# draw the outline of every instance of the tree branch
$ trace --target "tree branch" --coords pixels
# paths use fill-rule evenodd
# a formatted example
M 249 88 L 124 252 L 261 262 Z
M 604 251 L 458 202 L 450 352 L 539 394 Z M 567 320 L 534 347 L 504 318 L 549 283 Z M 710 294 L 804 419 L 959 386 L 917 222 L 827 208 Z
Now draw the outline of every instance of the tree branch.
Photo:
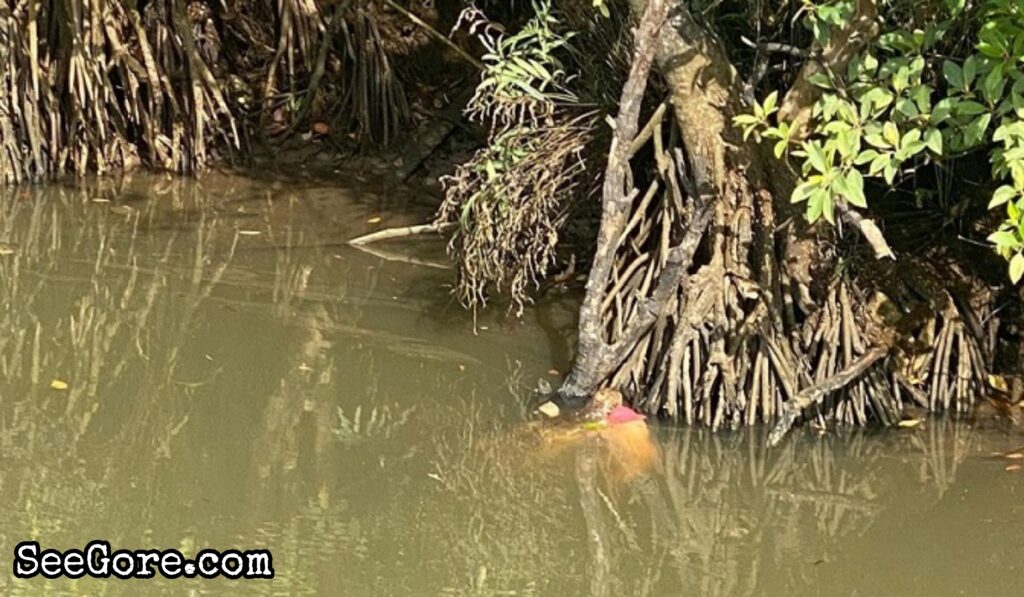
M 843 388 L 858 378 L 879 360 L 887 355 L 890 349 L 887 345 L 873 347 L 843 370 L 819 383 L 799 391 L 793 398 L 784 404 L 781 416 L 769 435 L 767 444 L 771 447 L 778 444 L 790 430 L 796 419 L 804 409 L 821 401 L 827 394 Z
M 895 256 L 880 229 L 873 220 L 864 217 L 858 212 L 852 209 L 844 202 L 840 201 L 836 206 L 843 220 L 856 227 L 864 238 L 872 248 L 875 254 L 876 259 L 881 259 L 886 258 L 895 259 Z
M 613 267 L 619 239 L 628 219 L 630 206 L 637 193 L 629 187 L 631 150 L 638 135 L 640 111 L 655 53 L 655 42 L 667 15 L 666 0 L 648 0 L 634 34 L 635 50 L 628 77 L 621 93 L 619 112 L 614 122 L 614 130 L 602 188 L 602 216 L 597 239 L 597 249 L 587 282 L 584 300 L 580 310 L 578 351 L 570 373 L 559 392 L 564 398 L 578 400 L 587 397 L 609 370 L 607 364 L 608 348 L 601 309 Z
M 454 229 L 457 223 L 437 223 L 433 223 L 393 228 L 388 228 L 364 235 L 350 240 L 348 244 L 357 247 L 384 240 L 388 240 L 407 237 L 422 234 L 435 233 L 439 233 Z
M 773 42 L 754 42 L 745 36 L 741 36 L 740 39 L 747 46 L 771 53 L 783 53 L 795 57 L 804 59 L 808 58 L 812 55 L 810 51 L 788 44 Z

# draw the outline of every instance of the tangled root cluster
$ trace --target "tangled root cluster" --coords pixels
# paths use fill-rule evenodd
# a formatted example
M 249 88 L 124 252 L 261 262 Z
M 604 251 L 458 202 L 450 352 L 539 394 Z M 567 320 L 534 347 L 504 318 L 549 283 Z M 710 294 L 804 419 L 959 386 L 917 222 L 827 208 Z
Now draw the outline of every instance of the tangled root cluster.
M 278 138 L 320 119 L 332 122 L 331 131 L 386 144 L 410 118 L 405 95 L 390 58 L 423 45 L 422 36 L 408 36 L 408 18 L 382 10 L 382 0 L 339 3 L 332 0 L 156 0 L 140 3 L 123 0 L 63 0 L 59 2 L 7 2 L 0 6 L 0 184 L 20 183 L 68 173 L 80 176 L 143 164 L 153 168 L 189 173 L 242 151 L 252 136 Z M 413 14 L 433 11 L 432 0 L 402 0 Z

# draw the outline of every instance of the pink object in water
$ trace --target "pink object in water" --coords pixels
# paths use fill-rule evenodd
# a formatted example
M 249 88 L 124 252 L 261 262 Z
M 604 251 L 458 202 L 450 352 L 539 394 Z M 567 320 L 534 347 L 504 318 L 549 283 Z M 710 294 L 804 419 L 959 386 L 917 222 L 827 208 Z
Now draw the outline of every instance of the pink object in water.
M 636 421 L 643 421 L 647 418 L 645 416 L 624 405 L 616 406 L 607 416 L 606 419 L 608 423 L 613 424 L 626 423 Z

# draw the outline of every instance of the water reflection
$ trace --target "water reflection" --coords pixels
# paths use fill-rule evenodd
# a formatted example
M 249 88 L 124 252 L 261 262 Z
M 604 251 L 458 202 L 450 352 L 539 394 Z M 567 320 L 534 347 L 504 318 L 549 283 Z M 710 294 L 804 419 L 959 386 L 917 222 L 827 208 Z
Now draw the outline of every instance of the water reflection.
M 0 487 L 0 549 L 11 555 L 15 542 L 31 538 L 62 549 L 103 537 L 123 547 L 270 548 L 278 575 L 271 583 L 172 581 L 119 585 L 86 580 L 45 582 L 52 592 L 132 594 L 167 591 L 360 595 L 503 594 L 850 594 L 866 586 L 908 594 L 962 587 L 936 567 L 939 556 L 918 543 L 935 534 L 934 518 L 986 533 L 962 533 L 963 552 L 997 554 L 973 564 L 985 589 L 999 593 L 1018 558 L 1005 548 L 1020 536 L 986 520 L 1019 520 L 1022 503 L 1013 477 L 983 455 L 1024 440 L 962 424 L 937 422 L 907 432 L 797 438 L 768 452 L 758 431 L 712 435 L 696 430 L 633 427 L 599 435 L 529 423 L 525 389 L 568 358 L 574 307 L 572 298 L 548 298 L 518 322 L 488 311 L 478 323 L 449 305 L 448 272 L 353 252 L 342 244 L 381 215 L 389 226 L 411 223 L 385 207 L 399 200 L 322 186 L 214 175 L 194 181 L 149 176 L 29 189 L 0 197 Z M 0 577 L 2 594 L 37 594 L 43 582 Z M 896 565 L 883 554 L 914 553 Z
M 461 458 L 444 452 L 438 464 L 447 497 L 445 506 L 474 521 L 447 537 L 461 558 L 462 578 L 452 577 L 449 592 L 503 591 L 611 595 L 707 594 L 712 595 L 792 594 L 858 594 L 869 575 L 878 587 L 895 586 L 919 567 L 929 571 L 934 553 L 900 554 L 912 536 L 892 537 L 894 525 L 915 519 L 911 534 L 949 523 L 937 513 L 969 490 L 956 480 L 964 465 L 984 472 L 989 486 L 978 487 L 1018 516 L 1023 510 L 1013 499 L 1000 466 L 983 458 L 994 442 L 1006 442 L 1008 438 L 961 423 L 938 421 L 916 432 L 875 434 L 867 432 L 797 439 L 781 449 L 766 450 L 763 433 L 755 429 L 717 435 L 690 429 L 658 429 L 655 438 L 663 455 L 661 465 L 649 473 L 623 479 L 614 468 L 602 466 L 602 444 L 584 440 L 574 445 L 562 465 L 549 460 L 540 468 L 517 444 L 526 442 L 526 453 L 546 444 L 517 434 L 497 442 L 486 433 L 465 442 L 475 448 Z M 916 579 L 895 594 L 948 593 L 942 575 Z M 850 575 L 850 570 L 889 556 L 899 566 Z M 1001 573 L 989 579 L 960 579 L 967 588 L 980 582 L 1009 587 L 1012 579 Z M 869 545 L 869 553 L 849 561 L 850 548 L 862 541 Z M 954 516 L 979 523 L 983 513 L 964 508 Z M 446 521 L 452 515 L 432 512 L 421 517 Z M 1001 563 L 1016 566 L 1008 557 Z

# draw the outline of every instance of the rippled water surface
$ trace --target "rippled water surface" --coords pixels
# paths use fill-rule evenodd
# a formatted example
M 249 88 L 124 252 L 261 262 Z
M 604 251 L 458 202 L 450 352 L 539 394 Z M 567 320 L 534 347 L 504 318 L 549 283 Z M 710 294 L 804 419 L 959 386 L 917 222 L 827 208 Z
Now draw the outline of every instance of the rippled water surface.
M 1024 447 L 1024 434 L 1011 426 L 935 420 L 913 429 L 816 436 L 801 430 L 776 450 L 766 450 L 760 429 L 721 434 L 654 426 L 650 435 L 601 436 L 541 427 L 527 421 L 529 388 L 565 366 L 574 324 L 574 298 L 550 294 L 516 320 L 495 308 L 474 319 L 451 302 L 441 242 L 430 239 L 375 245 L 385 256 L 352 250 L 344 240 L 380 227 L 413 223 L 430 215 L 410 193 L 378 194 L 316 183 L 210 174 L 195 182 L 157 176 L 0 192 L 0 547 L 3 551 L 0 593 L 432 595 L 1014 595 L 1024 586 L 1024 473 L 1001 455 Z M 12 580 L 13 545 L 25 538 L 66 550 L 98 537 L 127 548 L 267 548 L 273 553 L 276 578 L 269 581 L 174 581 Z

